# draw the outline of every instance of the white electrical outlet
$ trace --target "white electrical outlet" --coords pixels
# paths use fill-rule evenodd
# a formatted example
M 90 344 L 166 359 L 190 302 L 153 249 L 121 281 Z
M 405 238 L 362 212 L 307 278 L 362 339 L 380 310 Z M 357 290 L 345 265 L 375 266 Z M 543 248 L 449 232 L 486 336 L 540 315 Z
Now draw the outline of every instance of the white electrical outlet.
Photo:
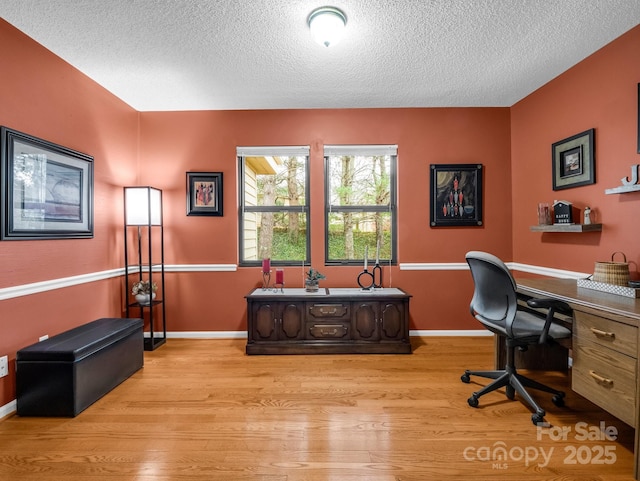
M 41 342 L 49 338 L 49 336 L 48 335 L 44 335 L 40 337 L 39 338 L 39 342 Z
M 0 357 L 0 377 L 4 377 L 8 375 L 8 356 L 4 356 Z

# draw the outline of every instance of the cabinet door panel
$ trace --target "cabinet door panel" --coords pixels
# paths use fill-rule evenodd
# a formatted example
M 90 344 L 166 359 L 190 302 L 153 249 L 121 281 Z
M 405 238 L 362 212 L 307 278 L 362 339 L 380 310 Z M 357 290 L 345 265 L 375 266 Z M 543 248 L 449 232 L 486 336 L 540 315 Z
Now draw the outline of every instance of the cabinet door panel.
M 285 339 L 299 339 L 302 335 L 302 327 L 303 325 L 302 310 L 301 306 L 294 304 L 286 304 L 283 309 L 282 314 L 282 334 Z
M 404 317 L 403 314 L 402 305 L 395 303 L 387 303 L 382 307 L 381 320 L 381 328 L 383 337 L 387 339 L 398 339 L 402 338 Z
M 367 340 L 379 340 L 379 333 L 377 320 L 378 304 L 376 303 L 359 303 L 354 305 L 354 339 Z
M 255 338 L 261 340 L 276 340 L 276 335 L 275 327 L 276 321 L 276 316 L 275 307 L 270 304 L 261 304 L 257 306 L 254 316 L 255 332 Z

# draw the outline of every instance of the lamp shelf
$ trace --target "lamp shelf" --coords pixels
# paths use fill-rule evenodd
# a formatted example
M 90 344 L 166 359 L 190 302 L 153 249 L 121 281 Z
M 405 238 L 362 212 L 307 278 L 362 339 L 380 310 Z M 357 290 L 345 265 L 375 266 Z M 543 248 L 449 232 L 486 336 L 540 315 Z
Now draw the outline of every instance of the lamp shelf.
M 600 232 L 602 229 L 602 224 L 555 224 L 553 225 L 540 225 L 530 226 L 530 230 L 536 232 L 540 232 L 573 233 L 596 232 Z
M 144 350 L 154 350 L 166 342 L 165 274 L 164 257 L 164 243 L 162 209 L 162 190 L 148 187 L 124 187 L 124 249 L 125 271 L 125 317 L 139 317 L 145 320 Z M 134 284 L 144 280 L 156 285 L 158 298 L 147 302 L 130 302 L 131 289 Z

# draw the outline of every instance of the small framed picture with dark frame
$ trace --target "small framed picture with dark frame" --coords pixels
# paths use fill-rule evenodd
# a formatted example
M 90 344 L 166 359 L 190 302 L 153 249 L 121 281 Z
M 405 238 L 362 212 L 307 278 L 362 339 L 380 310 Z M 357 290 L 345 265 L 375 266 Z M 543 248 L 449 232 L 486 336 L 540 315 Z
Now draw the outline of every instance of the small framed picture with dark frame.
M 2 217 L 0 239 L 5 240 L 93 238 L 93 157 L 60 145 L 5 127 L 0 127 L 1 158 L 0 167 L 1 190 L 0 210 Z
M 187 172 L 187 216 L 223 216 L 223 187 L 222 180 L 223 174 L 220 172 Z
M 559 190 L 591 184 L 595 184 L 594 129 L 590 129 L 560 141 L 552 144 L 552 159 L 553 191 Z
M 483 168 L 482 164 L 430 164 L 430 227 L 463 226 L 483 226 L 482 186 L 482 180 Z

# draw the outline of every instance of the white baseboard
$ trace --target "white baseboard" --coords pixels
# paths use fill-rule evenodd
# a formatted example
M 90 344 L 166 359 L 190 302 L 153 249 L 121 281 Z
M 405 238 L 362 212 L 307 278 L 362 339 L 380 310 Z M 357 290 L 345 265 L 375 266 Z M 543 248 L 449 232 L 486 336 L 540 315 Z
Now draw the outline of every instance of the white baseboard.
M 167 339 L 246 339 L 248 334 L 244 331 L 203 331 L 199 332 L 185 331 L 178 331 L 174 332 L 167 332 Z M 491 332 L 484 329 L 476 330 L 413 330 L 409 332 L 410 336 L 419 337 L 440 337 L 451 336 L 462 337 L 467 336 L 471 337 L 478 336 L 493 336 Z
M 17 404 L 16 400 L 14 400 L 1 407 L 0 405 L 0 420 L 1 420 L 5 417 L 15 413 L 15 412 L 17 408 Z
M 167 339 L 181 339 L 238 339 L 247 338 L 247 331 L 177 331 L 175 332 L 167 332 Z
M 414 330 L 410 331 L 410 336 L 417 337 L 446 337 L 450 336 L 461 337 L 493 336 L 493 333 L 484 329 L 479 329 L 477 330 Z

